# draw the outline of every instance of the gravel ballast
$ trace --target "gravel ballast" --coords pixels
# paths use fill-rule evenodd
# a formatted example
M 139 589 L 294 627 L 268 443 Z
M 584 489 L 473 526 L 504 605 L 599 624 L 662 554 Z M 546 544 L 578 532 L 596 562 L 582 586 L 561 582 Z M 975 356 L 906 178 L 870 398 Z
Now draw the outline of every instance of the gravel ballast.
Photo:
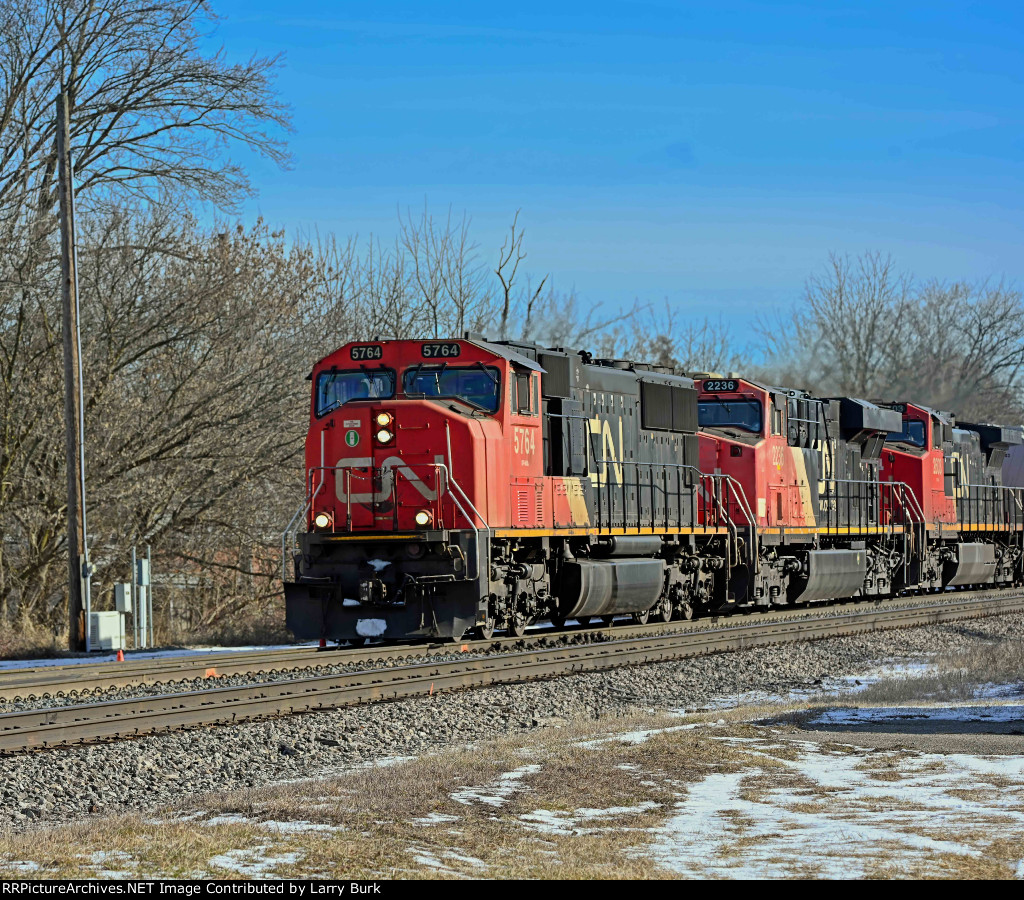
M 1022 633 L 1024 614 L 1007 615 L 805 643 L 778 645 L 713 656 L 564 677 L 549 681 L 475 690 L 229 726 L 220 726 L 89 746 L 42 751 L 0 759 L 0 828 L 8 829 L 128 809 L 144 810 L 179 804 L 197 794 L 328 775 L 357 766 L 550 725 L 581 715 L 593 718 L 624 715 L 640 709 L 691 710 L 721 703 L 723 697 L 754 692 L 783 695 L 794 689 L 828 685 L 829 679 L 858 674 L 885 660 L 922 660 L 935 653 L 962 651 Z

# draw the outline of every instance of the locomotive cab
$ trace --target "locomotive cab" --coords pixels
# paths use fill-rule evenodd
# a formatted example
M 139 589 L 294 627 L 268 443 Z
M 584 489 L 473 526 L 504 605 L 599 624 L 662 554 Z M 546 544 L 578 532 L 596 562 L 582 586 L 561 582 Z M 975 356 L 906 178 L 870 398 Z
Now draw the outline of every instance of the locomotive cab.
M 306 532 L 298 535 L 293 580 L 285 582 L 289 627 L 297 636 L 456 637 L 478 622 L 482 596 L 487 597 L 489 528 L 509 522 L 512 498 L 495 473 L 510 470 L 520 477 L 539 476 L 542 441 L 539 411 L 540 365 L 506 348 L 467 340 L 361 342 L 344 346 L 315 365 L 306 452 Z M 433 602 L 443 594 L 443 611 Z
M 882 480 L 905 483 L 912 490 L 920 505 L 920 513 L 926 523 L 934 527 L 955 526 L 957 521 L 955 498 L 956 463 L 953 457 L 953 420 L 951 416 L 912 403 L 890 402 L 881 405 L 900 413 L 902 417 L 902 430 L 887 433 L 882 457 Z
M 701 469 L 705 472 L 720 472 L 737 484 L 737 498 L 729 511 L 734 522 L 761 527 L 814 524 L 814 511 L 809 486 L 818 480 L 813 471 L 808 475 L 807 459 L 800 449 L 814 446 L 819 440 L 820 401 L 813 401 L 803 392 L 769 388 L 743 379 L 716 378 L 698 380 L 699 396 L 698 414 L 701 433 Z

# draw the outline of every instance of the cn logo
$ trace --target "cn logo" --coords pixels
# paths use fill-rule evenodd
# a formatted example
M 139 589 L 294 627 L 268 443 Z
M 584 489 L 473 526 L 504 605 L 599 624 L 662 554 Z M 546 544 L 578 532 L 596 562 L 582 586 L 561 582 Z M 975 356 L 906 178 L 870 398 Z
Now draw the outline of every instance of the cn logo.
M 438 491 L 428 486 L 418 474 L 398 456 L 390 456 L 379 464 L 380 477 L 379 488 L 374 490 L 374 462 L 371 457 L 359 458 L 343 458 L 338 461 L 335 470 L 336 496 L 341 502 L 366 503 L 378 503 L 389 499 L 393 494 L 397 474 L 415 488 L 425 500 L 437 500 Z M 443 455 L 436 455 L 434 459 L 437 469 L 433 465 L 424 468 L 437 473 L 445 461 Z M 347 493 L 350 485 L 352 493 L 350 498 Z

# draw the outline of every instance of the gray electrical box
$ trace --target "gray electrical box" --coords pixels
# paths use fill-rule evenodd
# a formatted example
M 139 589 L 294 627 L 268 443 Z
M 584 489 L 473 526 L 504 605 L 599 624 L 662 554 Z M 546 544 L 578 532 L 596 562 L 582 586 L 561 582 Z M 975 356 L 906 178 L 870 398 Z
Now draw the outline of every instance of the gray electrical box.
M 132 613 L 132 598 L 131 589 L 132 587 L 130 583 L 116 583 L 114 587 L 115 589 L 115 608 L 118 613 Z
M 124 649 L 123 619 L 120 613 L 115 611 L 106 612 L 91 612 L 89 619 L 89 629 L 90 647 L 92 651 Z
M 136 565 L 137 569 L 136 578 L 136 584 L 147 586 L 150 584 L 150 574 L 149 561 L 145 559 L 138 559 Z

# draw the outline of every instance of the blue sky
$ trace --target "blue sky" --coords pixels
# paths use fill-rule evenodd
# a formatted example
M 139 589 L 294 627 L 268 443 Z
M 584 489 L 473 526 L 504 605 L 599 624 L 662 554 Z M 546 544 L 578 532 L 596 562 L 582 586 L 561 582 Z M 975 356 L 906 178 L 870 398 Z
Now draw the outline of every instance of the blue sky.
M 293 169 L 283 172 L 256 160 L 249 167 L 259 194 L 243 211 L 294 231 L 393 236 L 398 208 L 467 211 L 482 249 L 495 253 L 515 209 L 521 209 L 528 269 L 607 308 L 666 299 L 684 315 L 721 317 L 740 336 L 757 312 L 789 307 L 831 252 L 882 250 L 918 277 L 1024 280 L 1024 104 L 1024 6 L 1008 3 L 656 3 L 375 3 L 261 0 L 213 0 L 222 19 L 212 37 L 232 58 L 285 52 L 278 88 L 294 110 Z

